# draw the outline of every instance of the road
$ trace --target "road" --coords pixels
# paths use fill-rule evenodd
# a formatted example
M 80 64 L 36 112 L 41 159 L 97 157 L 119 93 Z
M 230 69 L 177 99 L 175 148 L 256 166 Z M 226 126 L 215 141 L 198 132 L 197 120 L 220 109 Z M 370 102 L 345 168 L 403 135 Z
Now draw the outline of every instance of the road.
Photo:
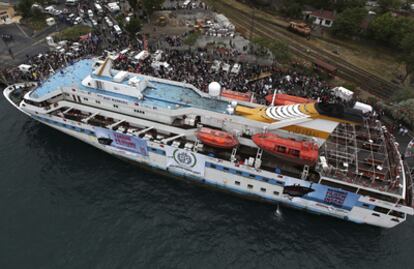
M 10 24 L 1 26 L 0 30 L 0 34 L 9 34 L 13 35 L 13 41 L 5 43 L 3 40 L 0 40 L 0 60 L 5 67 L 13 67 L 22 63 L 26 61 L 26 55 L 30 57 L 37 55 L 37 54 L 46 52 L 50 49 L 45 42 L 45 37 L 55 32 L 60 31 L 66 27 L 66 25 L 62 24 L 52 26 L 48 27 L 41 31 L 37 33 L 33 33 L 31 30 L 24 26 L 15 24 Z M 9 48 L 12 52 L 13 56 L 10 55 Z

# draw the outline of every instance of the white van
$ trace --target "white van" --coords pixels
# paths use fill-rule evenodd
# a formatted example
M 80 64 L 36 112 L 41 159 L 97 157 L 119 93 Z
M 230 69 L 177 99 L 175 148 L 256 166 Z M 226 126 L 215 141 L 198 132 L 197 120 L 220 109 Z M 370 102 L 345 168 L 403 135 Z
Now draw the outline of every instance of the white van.
M 96 3 L 95 2 L 95 6 L 94 4 L 96 10 L 98 14 L 102 14 L 103 12 L 103 10 L 100 4 Z
M 50 17 L 46 19 L 46 23 L 48 26 L 52 26 L 56 24 L 56 22 L 54 18 Z
M 21 72 L 28 73 L 26 72 L 31 72 L 33 68 L 32 67 L 31 65 L 23 64 L 22 64 L 18 66 L 18 68 Z
M 161 68 L 163 68 L 168 72 L 172 71 L 172 69 L 168 63 L 166 62 L 161 62 L 155 61 L 151 63 L 151 67 L 156 70 L 161 70 Z
M 121 29 L 118 25 L 114 25 L 113 27 L 117 35 L 121 35 L 122 34 L 122 30 Z
M 107 17 L 105 17 L 105 20 L 108 26 L 109 27 L 113 27 L 113 22 Z

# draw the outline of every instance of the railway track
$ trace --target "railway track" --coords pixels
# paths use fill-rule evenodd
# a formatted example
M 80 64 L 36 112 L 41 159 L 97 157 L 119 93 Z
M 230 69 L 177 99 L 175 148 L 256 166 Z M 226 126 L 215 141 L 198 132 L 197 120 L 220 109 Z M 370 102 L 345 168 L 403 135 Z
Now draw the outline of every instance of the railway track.
M 400 90 L 400 87 L 352 64 L 337 56 L 331 54 L 324 50 L 307 43 L 305 39 L 295 34 L 290 32 L 282 26 L 268 21 L 253 14 L 248 14 L 225 3 L 216 0 L 214 6 L 226 15 L 237 27 L 245 32 L 250 33 L 252 29 L 252 20 L 254 20 L 254 35 L 268 38 L 272 40 L 282 40 L 289 44 L 289 48 L 297 55 L 309 61 L 321 60 L 334 66 L 337 68 L 337 76 L 357 84 L 362 89 L 374 95 L 383 99 L 389 99 L 396 91 Z

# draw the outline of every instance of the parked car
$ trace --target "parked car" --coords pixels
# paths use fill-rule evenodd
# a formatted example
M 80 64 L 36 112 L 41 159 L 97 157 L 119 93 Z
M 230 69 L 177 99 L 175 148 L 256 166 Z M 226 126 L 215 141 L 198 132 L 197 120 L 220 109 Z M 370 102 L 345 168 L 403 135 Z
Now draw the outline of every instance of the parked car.
M 82 22 L 82 18 L 81 17 L 77 17 L 74 21 L 74 24 L 77 25 L 81 23 Z

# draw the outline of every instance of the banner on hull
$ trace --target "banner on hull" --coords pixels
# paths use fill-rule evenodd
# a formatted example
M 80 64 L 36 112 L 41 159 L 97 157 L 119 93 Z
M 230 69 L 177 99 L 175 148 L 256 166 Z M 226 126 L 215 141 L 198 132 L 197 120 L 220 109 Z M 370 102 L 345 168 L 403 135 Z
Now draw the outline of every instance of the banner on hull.
M 98 139 L 106 139 L 110 142 L 108 145 L 116 148 L 144 156 L 148 156 L 147 141 L 142 139 L 138 137 L 132 136 L 107 129 L 98 127 L 95 127 L 95 134 Z
M 205 168 L 205 156 L 197 153 L 181 149 L 169 147 L 166 148 L 167 162 L 167 168 L 174 168 L 181 171 L 186 173 L 190 173 L 196 176 L 204 176 Z

